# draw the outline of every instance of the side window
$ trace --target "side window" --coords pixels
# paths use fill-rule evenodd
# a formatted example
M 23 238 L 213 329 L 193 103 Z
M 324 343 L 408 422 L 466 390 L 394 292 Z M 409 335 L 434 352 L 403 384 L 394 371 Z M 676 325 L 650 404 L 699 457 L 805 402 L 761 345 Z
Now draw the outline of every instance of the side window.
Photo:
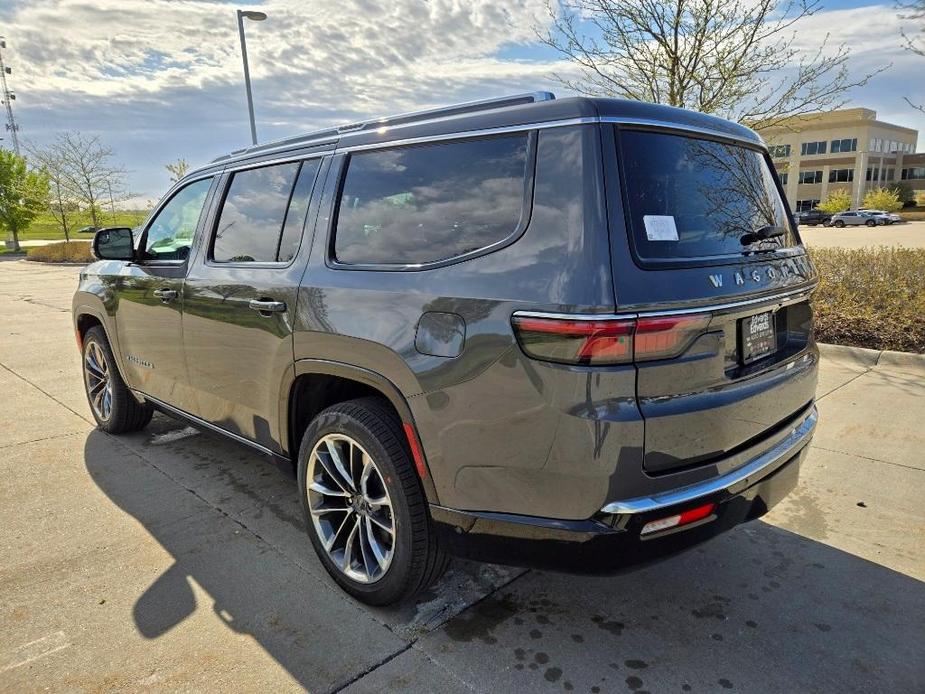
M 334 242 L 334 254 L 338 262 L 349 264 L 419 264 L 449 259 L 502 241 L 517 231 L 523 212 L 527 163 L 527 133 L 509 136 L 387 149 L 351 155 L 341 193 Z
M 290 163 L 241 171 L 234 174 L 224 201 L 216 227 L 212 247 L 212 259 L 216 262 L 276 262 L 281 232 L 299 166 L 298 162 Z
M 277 256 L 277 260 L 281 262 L 288 262 L 294 258 L 300 246 L 311 194 L 320 165 L 321 159 L 317 158 L 303 162 L 291 199 L 290 205 L 284 223 Z
M 207 194 L 212 183 L 212 177 L 191 183 L 177 192 L 157 214 L 148 226 L 145 242 L 144 257 L 149 260 L 184 260 L 188 257 L 194 234 L 199 222 Z

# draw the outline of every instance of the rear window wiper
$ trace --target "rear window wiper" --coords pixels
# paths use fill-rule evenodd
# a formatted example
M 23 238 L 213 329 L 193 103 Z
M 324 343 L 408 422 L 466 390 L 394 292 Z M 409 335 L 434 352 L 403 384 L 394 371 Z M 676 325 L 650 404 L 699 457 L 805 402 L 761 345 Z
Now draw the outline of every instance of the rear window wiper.
M 744 234 L 740 237 L 740 241 L 743 246 L 750 245 L 757 242 L 767 240 L 784 236 L 787 230 L 783 227 L 774 225 L 766 225 L 755 230 Z

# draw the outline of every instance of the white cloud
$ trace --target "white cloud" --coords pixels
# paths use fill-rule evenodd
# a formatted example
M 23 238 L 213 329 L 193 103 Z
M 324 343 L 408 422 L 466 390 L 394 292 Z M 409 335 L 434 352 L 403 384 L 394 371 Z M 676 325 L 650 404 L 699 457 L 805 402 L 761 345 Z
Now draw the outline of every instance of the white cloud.
M 132 188 L 145 196 L 156 197 L 169 181 L 162 165 L 181 155 L 195 164 L 249 142 L 234 5 L 196 0 L 14 0 L 0 11 L 9 47 L 4 56 L 13 67 L 12 85 L 18 93 L 16 105 L 25 136 L 41 143 L 65 128 L 100 133 L 133 172 Z M 564 68 L 546 51 L 517 51 L 524 59 L 501 58 L 511 45 L 529 46 L 535 39 L 532 26 L 543 15 L 544 0 L 501 2 L 497 0 L 341 0 L 335 1 L 271 0 L 258 6 L 270 16 L 266 22 L 246 24 L 260 137 L 265 140 L 349 120 L 501 94 L 555 87 L 549 75 Z M 827 33 L 853 48 L 852 71 L 864 71 L 893 61 L 894 68 L 851 96 L 853 103 L 877 109 L 881 118 L 925 129 L 925 118 L 905 105 L 902 96 L 925 103 L 924 59 L 907 54 L 900 48 L 900 21 L 889 5 L 823 12 L 800 25 L 797 41 L 807 50 L 816 48 Z

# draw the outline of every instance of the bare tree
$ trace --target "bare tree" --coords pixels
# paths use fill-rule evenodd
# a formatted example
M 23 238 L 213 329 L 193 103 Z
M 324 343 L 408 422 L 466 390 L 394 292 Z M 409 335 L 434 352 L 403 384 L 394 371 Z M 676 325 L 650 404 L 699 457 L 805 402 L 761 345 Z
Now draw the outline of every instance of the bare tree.
M 79 210 L 79 206 L 77 196 L 71 186 L 66 159 L 56 145 L 40 148 L 30 143 L 26 147 L 34 161 L 46 172 L 49 182 L 49 192 L 48 209 L 62 229 L 67 243 L 70 241 L 70 233 L 73 225 L 72 218 Z
M 907 34 L 905 26 L 901 30 L 906 50 L 925 57 L 925 10 L 925 0 L 910 0 L 906 2 L 899 2 L 895 5 L 900 12 L 900 18 L 914 22 L 917 27 L 917 34 Z M 914 108 L 925 113 L 925 104 L 915 104 L 907 97 L 903 98 Z
M 111 148 L 102 144 L 98 136 L 85 136 L 78 132 L 66 132 L 58 135 L 52 147 L 62 158 L 64 176 L 70 189 L 78 201 L 86 207 L 90 213 L 93 226 L 102 226 L 102 214 L 101 203 L 108 197 L 114 209 L 116 200 L 125 200 L 132 196 L 124 188 L 123 182 L 126 171 L 112 163 L 113 154 Z
M 165 167 L 171 175 L 170 179 L 171 183 L 175 183 L 184 177 L 189 170 L 189 163 L 183 158 L 178 158 L 175 162 L 166 164 Z
M 812 53 L 802 53 L 796 46 L 796 23 L 817 13 L 821 0 L 562 0 L 561 5 L 549 0 L 550 29 L 538 31 L 539 40 L 560 52 L 578 68 L 578 78 L 553 75 L 562 85 L 585 95 L 612 96 L 666 104 L 720 115 L 763 129 L 810 112 L 838 108 L 846 102 L 847 89 L 863 85 L 888 66 L 856 78 L 848 74 L 849 49 L 844 45 L 830 46 L 828 35 Z

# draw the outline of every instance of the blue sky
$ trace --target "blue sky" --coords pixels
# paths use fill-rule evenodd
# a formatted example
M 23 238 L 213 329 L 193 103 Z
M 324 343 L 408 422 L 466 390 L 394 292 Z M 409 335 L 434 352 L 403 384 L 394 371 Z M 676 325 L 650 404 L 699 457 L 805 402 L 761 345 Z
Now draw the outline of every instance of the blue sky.
M 18 95 L 14 106 L 22 137 L 40 145 L 66 129 L 97 135 L 112 146 L 141 202 L 159 197 L 170 183 L 163 165 L 182 156 L 195 165 L 250 143 L 234 9 L 242 5 L 204 0 L 7 0 L 0 7 L 0 32 L 6 36 L 5 62 L 14 69 L 9 82 Z M 268 140 L 360 118 L 509 93 L 546 89 L 568 95 L 550 76 L 568 70 L 552 50 L 537 44 L 533 27 L 544 21 L 544 0 L 499 3 L 495 0 L 391 0 L 387 5 L 373 0 L 270 0 L 245 6 L 266 10 L 269 20 L 247 26 L 259 137 Z M 925 115 L 910 108 L 902 97 L 925 103 L 925 59 L 903 52 L 899 30 L 904 24 L 891 5 L 852 0 L 825 2 L 823 11 L 799 25 L 798 44 L 809 52 L 830 33 L 832 42 L 845 42 L 854 50 L 849 70 L 856 75 L 892 63 L 891 68 L 848 96 L 851 105 L 876 109 L 880 119 L 925 130 Z M 925 150 L 925 141 L 920 134 L 919 151 Z

